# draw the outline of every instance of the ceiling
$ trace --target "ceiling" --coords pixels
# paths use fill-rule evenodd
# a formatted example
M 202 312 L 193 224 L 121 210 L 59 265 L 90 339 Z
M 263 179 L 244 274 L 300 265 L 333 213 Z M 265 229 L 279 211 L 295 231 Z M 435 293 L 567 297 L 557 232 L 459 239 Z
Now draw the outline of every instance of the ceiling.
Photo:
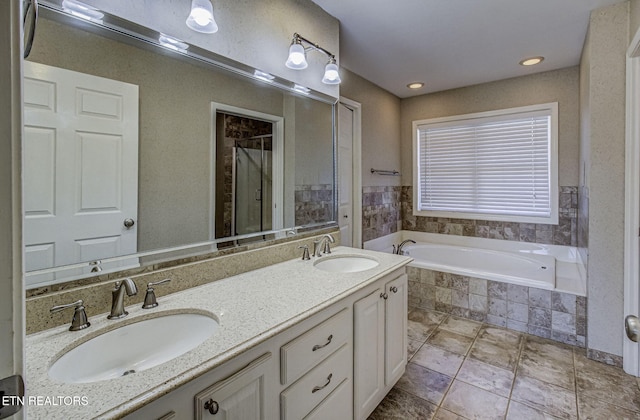
M 401 98 L 578 65 L 588 25 L 590 10 L 617 3 L 621 0 L 368 0 L 312 0 L 340 21 L 340 65 L 356 73 Z M 533 56 L 544 56 L 545 60 L 539 65 L 528 67 L 519 66 L 521 59 Z M 405 85 L 415 81 L 426 83 L 422 89 L 410 90 Z

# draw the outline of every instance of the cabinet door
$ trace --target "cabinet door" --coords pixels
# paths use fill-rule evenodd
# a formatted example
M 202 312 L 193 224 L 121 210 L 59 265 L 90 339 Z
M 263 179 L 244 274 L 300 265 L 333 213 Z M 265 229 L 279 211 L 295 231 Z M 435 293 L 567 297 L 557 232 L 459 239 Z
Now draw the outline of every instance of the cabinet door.
M 404 372 L 407 361 L 407 319 L 408 315 L 407 306 L 407 275 L 405 274 L 387 283 L 385 287 L 388 298 L 385 301 L 385 386 L 391 385 L 397 381 Z
M 354 400 L 355 419 L 361 419 L 368 415 L 378 405 L 380 394 L 384 389 L 384 307 L 383 290 L 379 288 L 369 295 L 356 302 L 354 306 Z
M 235 420 L 265 420 L 265 410 L 264 406 L 265 400 L 265 386 L 264 381 L 272 358 L 271 353 L 267 353 L 238 372 L 206 389 L 195 396 L 195 412 L 197 420 L 208 419 Z

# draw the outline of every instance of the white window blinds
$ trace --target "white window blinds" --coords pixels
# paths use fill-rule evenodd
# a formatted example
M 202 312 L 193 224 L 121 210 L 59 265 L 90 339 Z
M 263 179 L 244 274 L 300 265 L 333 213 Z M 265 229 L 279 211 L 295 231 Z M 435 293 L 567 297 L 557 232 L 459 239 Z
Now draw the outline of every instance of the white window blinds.
M 417 164 L 418 174 L 417 211 L 438 211 L 548 218 L 552 216 L 552 133 L 552 108 L 539 110 L 505 114 L 471 118 L 463 116 L 458 119 L 417 125 Z

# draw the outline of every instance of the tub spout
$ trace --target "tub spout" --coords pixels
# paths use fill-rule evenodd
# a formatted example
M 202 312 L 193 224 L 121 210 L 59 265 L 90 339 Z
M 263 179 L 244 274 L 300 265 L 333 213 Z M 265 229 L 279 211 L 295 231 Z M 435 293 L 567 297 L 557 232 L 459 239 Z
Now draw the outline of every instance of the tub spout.
M 404 255 L 404 253 L 403 248 L 405 244 L 410 242 L 411 243 L 415 244 L 416 243 L 415 241 L 411 239 L 408 239 L 403 241 L 394 249 L 394 253 L 398 255 Z

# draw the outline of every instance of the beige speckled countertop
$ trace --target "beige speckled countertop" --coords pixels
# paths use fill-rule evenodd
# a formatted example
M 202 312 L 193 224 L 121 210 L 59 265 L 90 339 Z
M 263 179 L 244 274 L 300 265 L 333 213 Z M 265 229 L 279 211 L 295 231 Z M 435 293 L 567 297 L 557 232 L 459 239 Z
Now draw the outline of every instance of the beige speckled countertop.
M 80 332 L 70 332 L 67 325 L 26 336 L 26 396 L 48 397 L 71 396 L 87 397 L 87 406 L 46 405 L 26 407 L 28 419 L 116 418 L 126 415 L 255 346 L 410 262 L 411 258 L 395 255 L 337 246 L 327 258 L 352 254 L 369 256 L 380 262 L 377 267 L 364 271 L 352 273 L 329 273 L 313 266 L 314 261 L 291 260 L 165 296 L 159 290 L 158 307 L 145 311 L 138 305 L 127 307 L 128 316 L 120 320 L 106 320 L 106 314 L 90 317 L 91 327 Z M 68 350 L 89 339 L 122 325 L 164 314 L 181 312 L 211 313 L 220 321 L 219 331 L 198 347 L 168 362 L 138 373 L 111 380 L 84 384 L 55 383 L 47 374 L 52 363 Z

